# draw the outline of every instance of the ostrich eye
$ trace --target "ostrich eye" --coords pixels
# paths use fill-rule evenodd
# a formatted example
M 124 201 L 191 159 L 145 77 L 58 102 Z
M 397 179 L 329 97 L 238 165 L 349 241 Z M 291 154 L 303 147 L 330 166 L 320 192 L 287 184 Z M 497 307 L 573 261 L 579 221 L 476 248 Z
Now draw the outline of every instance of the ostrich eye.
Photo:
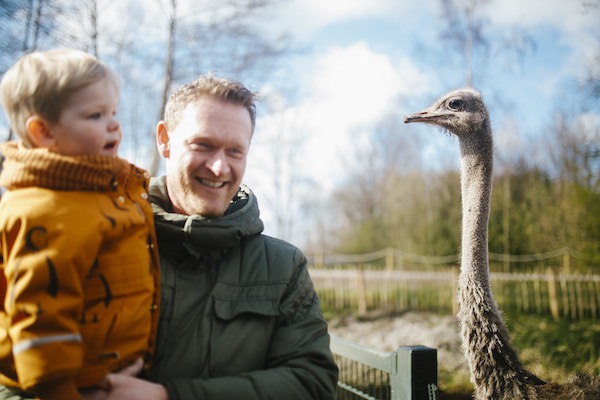
M 458 111 L 462 110 L 464 105 L 464 100 L 463 100 L 459 98 L 453 98 L 448 101 L 448 107 L 453 110 Z

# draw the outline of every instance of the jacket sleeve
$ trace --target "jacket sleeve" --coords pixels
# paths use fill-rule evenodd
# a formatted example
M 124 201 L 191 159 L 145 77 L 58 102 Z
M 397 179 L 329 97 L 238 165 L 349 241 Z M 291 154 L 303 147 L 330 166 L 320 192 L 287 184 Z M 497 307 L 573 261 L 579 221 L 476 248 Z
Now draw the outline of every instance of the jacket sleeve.
M 242 373 L 236 376 L 231 376 L 207 379 L 173 379 L 161 382 L 167 388 L 170 400 L 182 400 L 191 398 L 217 400 L 243 399 L 248 400 L 305 400 L 334 399 L 337 382 L 338 370 L 330 350 L 330 337 L 320 309 L 320 304 L 308 272 L 306 260 L 299 250 L 295 257 L 296 269 L 280 305 L 280 317 L 272 337 L 267 357 L 267 369 Z
M 64 205 L 59 202 L 43 204 L 44 199 L 30 200 L 20 199 L 21 202 L 28 202 L 32 207 L 26 212 L 13 212 L 5 221 L 3 236 L 3 246 L 6 251 L 3 264 L 6 283 L 5 309 L 9 322 L 8 331 L 11 342 L 15 367 L 21 387 L 26 390 L 37 388 L 43 389 L 49 379 L 75 389 L 75 376 L 83 361 L 83 352 L 78 323 L 83 307 L 82 266 L 92 267 L 99 243 L 99 234 L 91 235 L 88 228 L 78 230 L 77 226 L 87 226 L 91 223 L 84 215 L 72 216 L 66 215 Z

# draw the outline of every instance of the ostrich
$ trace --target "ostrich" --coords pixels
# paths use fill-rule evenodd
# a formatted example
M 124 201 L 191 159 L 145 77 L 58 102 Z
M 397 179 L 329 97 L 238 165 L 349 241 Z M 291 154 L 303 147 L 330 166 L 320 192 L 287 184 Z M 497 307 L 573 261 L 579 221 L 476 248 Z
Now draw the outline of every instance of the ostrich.
M 475 388 L 474 397 L 481 400 L 550 399 L 600 399 L 600 378 L 581 375 L 562 385 L 545 382 L 524 368 L 519 360 L 517 352 L 511 345 L 508 331 L 491 291 L 488 258 L 488 225 L 492 187 L 493 143 L 489 116 L 480 94 L 475 90 L 467 88 L 453 91 L 441 97 L 429 107 L 420 112 L 404 116 L 404 123 L 421 122 L 436 125 L 458 137 L 461 156 L 462 230 L 461 268 L 459 282 L 459 306 L 458 319 L 460 326 L 463 351 L 468 362 L 472 382 Z

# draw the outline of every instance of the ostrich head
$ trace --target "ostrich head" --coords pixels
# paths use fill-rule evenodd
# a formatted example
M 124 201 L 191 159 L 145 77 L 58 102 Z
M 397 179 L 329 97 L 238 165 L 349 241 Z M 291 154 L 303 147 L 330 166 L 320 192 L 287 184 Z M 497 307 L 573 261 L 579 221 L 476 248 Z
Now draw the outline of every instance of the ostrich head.
M 441 97 L 429 107 L 417 113 L 407 115 L 403 118 L 405 123 L 420 122 L 436 125 L 454 134 L 460 138 L 465 139 L 468 135 L 485 131 L 489 132 L 489 120 L 488 113 L 480 95 L 477 91 L 467 88 L 453 91 Z

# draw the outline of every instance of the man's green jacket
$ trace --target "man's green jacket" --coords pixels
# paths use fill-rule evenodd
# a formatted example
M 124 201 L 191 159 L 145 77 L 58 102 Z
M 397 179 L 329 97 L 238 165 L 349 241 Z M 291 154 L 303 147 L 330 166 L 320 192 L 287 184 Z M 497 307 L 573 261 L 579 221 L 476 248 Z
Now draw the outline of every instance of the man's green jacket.
M 223 217 L 214 219 L 170 213 L 171 205 L 166 193 L 165 178 L 152 179 L 149 198 L 153 204 L 161 265 L 161 304 L 155 360 L 149 378 L 166 386 L 171 400 L 205 399 L 210 400 L 301 400 L 334 399 L 338 370 L 329 347 L 330 338 L 320 308 L 319 301 L 308 272 L 306 259 L 299 249 L 285 242 L 262 234 L 263 227 L 255 195 L 244 185 Z

